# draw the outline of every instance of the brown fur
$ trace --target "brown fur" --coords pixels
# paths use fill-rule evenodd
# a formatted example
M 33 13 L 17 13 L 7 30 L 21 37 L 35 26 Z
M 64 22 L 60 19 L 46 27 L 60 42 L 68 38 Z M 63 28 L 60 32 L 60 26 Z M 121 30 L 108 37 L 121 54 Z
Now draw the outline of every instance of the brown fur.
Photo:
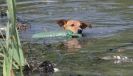
M 78 33 L 76 32 L 80 29 L 82 30 L 85 29 L 87 27 L 92 28 L 91 24 L 89 24 L 91 23 L 87 24 L 81 21 L 75 20 L 70 20 L 60 19 L 62 20 L 58 20 L 57 23 L 60 27 L 62 27 L 66 30 L 70 30 L 75 33 Z

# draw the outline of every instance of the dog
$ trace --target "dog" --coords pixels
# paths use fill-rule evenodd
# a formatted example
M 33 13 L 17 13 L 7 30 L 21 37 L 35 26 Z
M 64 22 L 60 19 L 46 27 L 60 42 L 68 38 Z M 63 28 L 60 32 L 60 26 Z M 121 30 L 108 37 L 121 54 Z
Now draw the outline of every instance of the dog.
M 75 34 L 78 34 L 83 35 L 82 30 L 83 32 L 83 28 L 84 29 L 87 27 L 92 28 L 92 27 L 91 23 L 87 24 L 82 21 L 76 20 L 71 20 L 61 19 L 57 21 L 57 23 L 59 26 L 64 28 L 64 30 L 68 30 Z
M 83 34 L 83 30 L 88 27 L 91 28 L 92 28 L 92 27 L 91 23 L 88 23 L 88 24 L 82 21 L 76 20 L 71 20 L 61 19 L 57 21 L 57 23 L 60 27 L 64 27 L 63 28 L 66 32 L 68 30 L 75 34 L 81 34 L 79 35 L 84 36 Z M 78 41 L 77 37 L 73 36 L 68 40 L 66 40 L 68 41 L 64 43 L 64 46 L 67 47 L 67 51 L 68 53 L 72 53 L 77 52 L 78 48 L 79 49 L 83 47 L 80 45 L 79 39 Z

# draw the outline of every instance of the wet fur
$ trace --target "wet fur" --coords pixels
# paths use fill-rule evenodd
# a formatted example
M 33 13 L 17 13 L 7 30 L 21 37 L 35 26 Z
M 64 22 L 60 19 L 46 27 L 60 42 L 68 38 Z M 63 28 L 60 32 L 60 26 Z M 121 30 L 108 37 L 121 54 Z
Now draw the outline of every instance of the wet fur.
M 66 27 L 69 26 L 69 30 L 67 27 L 67 30 L 76 31 L 80 30 L 78 29 L 82 29 L 82 30 L 88 27 L 91 28 L 92 28 L 92 27 L 91 23 L 87 24 L 85 22 L 77 20 L 71 20 L 61 19 L 57 21 L 57 24 L 61 27 L 63 27 L 66 31 Z M 74 27 L 79 27 L 76 29 L 70 29 L 73 28 Z M 80 25 L 81 26 L 78 25 L 79 23 Z M 70 24 L 72 25 L 67 25 Z M 70 27 L 71 27 L 72 28 L 70 28 Z

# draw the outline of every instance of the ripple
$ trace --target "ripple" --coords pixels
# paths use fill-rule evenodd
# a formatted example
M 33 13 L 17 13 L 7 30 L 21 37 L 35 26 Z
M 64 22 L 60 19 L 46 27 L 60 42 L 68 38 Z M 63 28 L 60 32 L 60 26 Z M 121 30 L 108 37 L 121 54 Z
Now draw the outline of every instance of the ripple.
M 42 0 L 40 1 L 27 1 L 19 2 L 15 3 L 18 5 L 29 4 L 30 4 L 43 3 L 54 3 L 59 1 L 46 0 Z M 5 4 L 1 4 L 0 6 L 8 6 Z
M 133 6 L 128 6 L 128 8 L 133 8 Z

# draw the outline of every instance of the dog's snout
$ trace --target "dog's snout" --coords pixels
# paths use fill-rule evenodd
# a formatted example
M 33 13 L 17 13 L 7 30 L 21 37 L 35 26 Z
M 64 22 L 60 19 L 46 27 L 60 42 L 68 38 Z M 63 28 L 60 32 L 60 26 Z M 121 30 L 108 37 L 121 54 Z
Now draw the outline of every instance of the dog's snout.
M 82 30 L 80 28 L 78 31 L 78 34 L 82 34 Z

